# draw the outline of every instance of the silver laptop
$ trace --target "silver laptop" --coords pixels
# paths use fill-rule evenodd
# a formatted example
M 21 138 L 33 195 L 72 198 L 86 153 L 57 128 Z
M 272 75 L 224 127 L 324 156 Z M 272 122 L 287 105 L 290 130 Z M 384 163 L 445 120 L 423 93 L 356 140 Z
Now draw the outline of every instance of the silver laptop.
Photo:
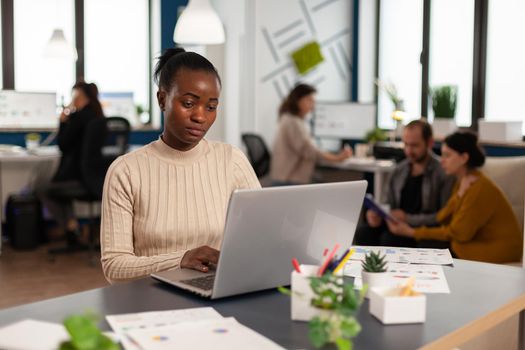
M 229 202 L 220 257 L 215 271 L 204 273 L 189 269 L 175 269 L 151 274 L 153 278 L 213 299 L 290 284 L 290 276 L 292 269 L 291 259 L 295 256 L 301 264 L 321 264 L 325 248 L 332 249 L 336 243 L 341 245 L 341 254 L 347 248 L 351 246 L 367 185 L 366 181 L 347 182 L 265 188 L 254 190 L 238 190 L 234 191 Z

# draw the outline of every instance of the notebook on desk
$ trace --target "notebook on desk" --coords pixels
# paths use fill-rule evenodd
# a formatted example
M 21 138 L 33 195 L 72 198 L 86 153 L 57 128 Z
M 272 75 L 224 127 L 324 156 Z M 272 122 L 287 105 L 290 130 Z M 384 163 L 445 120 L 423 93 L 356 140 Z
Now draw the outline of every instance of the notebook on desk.
M 349 247 L 352 243 L 366 188 L 366 181 L 278 187 L 249 190 L 238 190 L 233 193 L 229 203 L 219 261 L 215 271 L 204 273 L 188 269 L 177 269 L 151 274 L 153 278 L 213 299 L 290 284 L 291 260 L 295 256 L 302 264 L 319 264 L 323 257 L 323 252 L 326 247 L 333 247 L 336 243 Z

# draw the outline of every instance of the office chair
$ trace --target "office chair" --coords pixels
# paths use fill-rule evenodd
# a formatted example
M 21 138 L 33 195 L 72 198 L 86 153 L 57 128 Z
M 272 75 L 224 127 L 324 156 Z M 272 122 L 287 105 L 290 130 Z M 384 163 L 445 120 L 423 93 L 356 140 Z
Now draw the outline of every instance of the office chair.
M 242 135 L 242 140 L 245 145 L 247 149 L 248 155 L 249 160 L 258 178 L 261 178 L 268 174 L 270 169 L 270 161 L 271 157 L 269 152 L 264 141 L 261 136 L 255 134 L 247 133 Z
M 120 117 L 97 118 L 89 123 L 85 131 L 82 150 L 81 167 L 81 181 L 78 187 L 54 197 L 88 203 L 88 225 L 89 231 L 87 247 L 68 247 L 53 249 L 48 250 L 51 260 L 54 260 L 55 255 L 73 252 L 87 248 L 90 264 L 94 264 L 93 260 L 95 245 L 95 212 L 94 208 L 96 204 L 101 202 L 104 181 L 106 173 L 110 165 L 117 157 L 126 153 L 128 146 L 130 129 L 130 125 L 127 119 Z

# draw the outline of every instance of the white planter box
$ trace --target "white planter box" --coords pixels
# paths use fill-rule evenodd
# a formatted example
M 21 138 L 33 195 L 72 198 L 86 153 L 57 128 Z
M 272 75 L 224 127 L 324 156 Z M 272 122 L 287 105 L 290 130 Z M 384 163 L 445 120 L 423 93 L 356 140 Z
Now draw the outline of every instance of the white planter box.
M 368 289 L 365 297 L 368 298 L 370 297 L 371 289 L 377 287 L 384 287 L 392 284 L 391 280 L 387 272 L 369 272 L 362 270 L 361 273 L 363 286 L 368 284 Z
M 329 315 L 332 310 L 323 310 L 316 308 L 311 305 L 311 301 L 314 296 L 314 293 L 310 286 L 310 277 L 315 277 L 320 266 L 308 265 L 300 265 L 301 274 L 294 270 L 291 275 L 291 290 L 292 294 L 291 299 L 291 319 L 295 321 L 309 321 L 316 316 L 324 314 Z M 336 274 L 342 278 L 344 269 L 342 269 Z
M 457 130 L 457 126 L 454 119 L 440 118 L 434 118 L 432 124 L 434 137 L 441 138 L 443 138 L 451 134 Z
M 483 119 L 479 119 L 479 132 L 480 140 L 485 141 L 508 142 L 518 142 L 522 141 L 522 131 L 523 121 L 487 121 Z
M 372 288 L 370 292 L 370 297 L 369 310 L 371 314 L 377 318 L 384 324 L 420 323 L 424 322 L 426 317 L 426 296 L 423 294 L 416 296 L 399 296 L 400 290 L 403 288 L 381 288 Z

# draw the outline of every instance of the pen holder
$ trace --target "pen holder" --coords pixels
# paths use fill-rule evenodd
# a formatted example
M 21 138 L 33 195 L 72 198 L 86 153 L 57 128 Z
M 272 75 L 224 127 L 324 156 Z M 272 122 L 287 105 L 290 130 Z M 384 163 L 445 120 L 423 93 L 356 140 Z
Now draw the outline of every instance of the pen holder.
M 312 265 L 300 265 L 300 273 L 294 270 L 291 275 L 291 319 L 295 321 L 309 321 L 314 317 L 326 313 L 330 313 L 332 310 L 325 310 L 312 306 L 312 300 L 315 296 L 315 295 L 311 287 L 311 277 L 317 277 L 318 266 Z M 343 268 L 335 275 L 343 277 Z

